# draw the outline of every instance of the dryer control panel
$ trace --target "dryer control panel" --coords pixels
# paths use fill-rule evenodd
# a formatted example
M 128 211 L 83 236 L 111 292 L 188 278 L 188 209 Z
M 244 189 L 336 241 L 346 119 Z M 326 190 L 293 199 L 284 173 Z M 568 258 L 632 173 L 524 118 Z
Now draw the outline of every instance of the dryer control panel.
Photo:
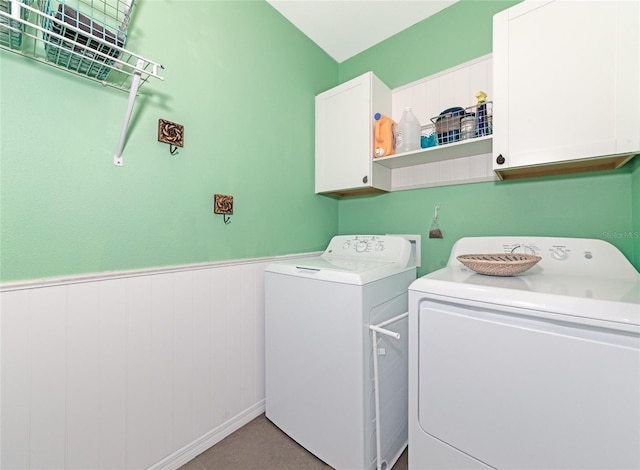
M 454 246 L 448 264 L 458 264 L 456 257 L 464 254 L 517 253 L 530 254 L 542 257 L 535 270 L 543 270 L 550 273 L 559 273 L 586 276 L 592 275 L 598 277 L 605 273 L 614 278 L 628 274 L 635 274 L 633 267 L 621 252 L 611 244 L 603 240 L 595 239 L 568 238 L 558 237 L 527 237 L 517 236 L 511 237 L 500 236 L 496 237 L 469 237 L 460 239 Z
M 555 261 L 561 261 L 568 260 L 570 255 L 573 250 L 571 244 L 567 244 L 560 240 L 558 243 L 547 246 L 541 249 L 535 242 L 510 244 L 504 246 L 504 252 L 509 253 L 519 253 L 530 254 L 538 256 L 544 256 L 545 254 L 552 257 Z M 592 259 L 593 255 L 588 249 L 585 253 L 585 259 Z

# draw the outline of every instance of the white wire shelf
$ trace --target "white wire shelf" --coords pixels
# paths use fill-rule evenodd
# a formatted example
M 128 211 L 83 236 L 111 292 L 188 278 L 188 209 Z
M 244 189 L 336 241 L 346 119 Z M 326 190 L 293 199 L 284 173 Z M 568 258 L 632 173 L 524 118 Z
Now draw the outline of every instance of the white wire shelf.
M 152 78 L 163 80 L 159 73 L 163 66 L 123 48 L 125 42 L 131 8 L 134 0 L 33 0 L 0 0 L 0 48 L 42 63 L 129 93 L 128 103 L 117 147 L 113 159 L 116 166 L 123 166 L 122 152 L 135 100 L 140 87 Z M 53 7 L 57 3 L 57 13 Z
M 138 88 L 143 85 L 152 78 L 163 80 L 159 73 L 163 66 L 125 49 L 119 45 L 123 43 L 108 37 L 89 34 L 86 25 L 82 23 L 70 24 L 45 11 L 42 2 L 39 8 L 17 0 L 0 0 L 0 48 L 45 64 L 123 91 L 130 91 L 136 75 L 139 76 Z

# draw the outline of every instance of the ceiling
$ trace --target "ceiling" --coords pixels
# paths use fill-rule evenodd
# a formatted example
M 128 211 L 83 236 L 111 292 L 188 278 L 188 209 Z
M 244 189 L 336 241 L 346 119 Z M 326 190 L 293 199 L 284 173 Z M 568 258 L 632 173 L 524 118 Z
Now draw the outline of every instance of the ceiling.
M 334 59 L 340 63 L 451 5 L 459 0 L 266 0 L 279 12 Z

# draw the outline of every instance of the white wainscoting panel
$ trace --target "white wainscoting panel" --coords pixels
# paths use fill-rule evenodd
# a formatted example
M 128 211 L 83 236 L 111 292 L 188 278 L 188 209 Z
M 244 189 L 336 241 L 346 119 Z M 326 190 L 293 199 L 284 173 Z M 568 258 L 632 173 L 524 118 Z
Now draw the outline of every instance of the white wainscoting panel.
M 494 181 L 498 179 L 492 167 L 492 153 L 472 156 L 395 169 L 392 172 L 392 190 L 395 191 L 461 184 L 466 184 L 489 181 Z
M 264 411 L 264 267 L 279 257 L 172 268 L 0 285 L 1 384 L 0 391 L 0 466 L 4 469 L 110 469 L 177 468 Z

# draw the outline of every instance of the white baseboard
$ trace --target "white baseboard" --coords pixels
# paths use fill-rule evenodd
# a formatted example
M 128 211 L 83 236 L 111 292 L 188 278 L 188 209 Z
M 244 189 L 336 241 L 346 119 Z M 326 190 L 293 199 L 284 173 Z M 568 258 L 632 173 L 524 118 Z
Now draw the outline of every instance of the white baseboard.
M 147 468 L 149 470 L 175 470 L 190 461 L 203 452 L 222 440 L 229 435 L 260 415 L 265 412 L 265 400 L 261 400 L 254 405 L 235 416 L 216 428 L 203 435 L 172 454 L 153 465 Z

